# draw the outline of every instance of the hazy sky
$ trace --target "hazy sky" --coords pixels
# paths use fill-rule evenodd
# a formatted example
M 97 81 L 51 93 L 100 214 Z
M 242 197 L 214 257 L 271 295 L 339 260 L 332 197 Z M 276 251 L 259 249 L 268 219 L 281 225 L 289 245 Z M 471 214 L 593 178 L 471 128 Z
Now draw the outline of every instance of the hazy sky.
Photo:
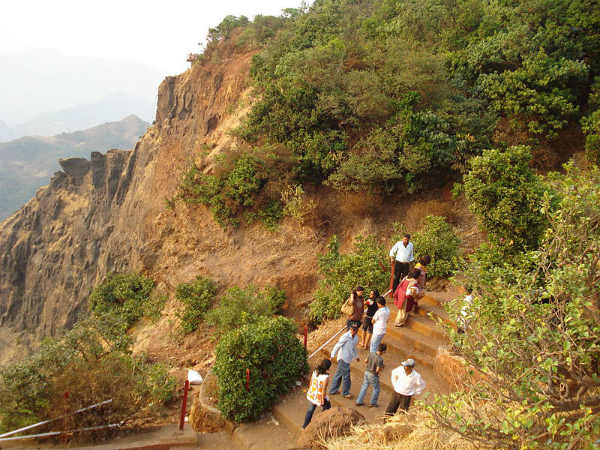
M 49 48 L 56 49 L 69 56 L 89 56 L 114 59 L 125 59 L 152 65 L 167 75 L 179 73 L 188 67 L 185 61 L 188 53 L 198 51 L 197 43 L 205 40 L 208 28 L 217 24 L 228 14 L 245 15 L 251 18 L 257 14 L 278 15 L 283 8 L 300 6 L 302 0 L 188 0 L 101 0 L 2 0 L 0 4 L 0 53 L 19 51 L 35 48 Z

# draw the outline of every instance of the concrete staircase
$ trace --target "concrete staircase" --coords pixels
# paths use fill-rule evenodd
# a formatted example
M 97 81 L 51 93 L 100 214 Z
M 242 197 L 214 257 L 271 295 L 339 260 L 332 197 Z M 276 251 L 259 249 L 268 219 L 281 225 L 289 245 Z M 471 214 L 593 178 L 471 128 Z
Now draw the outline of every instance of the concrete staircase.
M 391 397 L 393 390 L 391 383 L 391 371 L 405 359 L 412 358 L 416 361 L 415 369 L 422 375 L 427 385 L 424 393 L 417 398 L 425 400 L 433 393 L 446 393 L 447 388 L 444 382 L 438 379 L 433 370 L 435 357 L 438 347 L 447 342 L 443 331 L 436 320 L 449 321 L 447 316 L 441 305 L 444 300 L 443 294 L 427 295 L 419 301 L 419 308 L 417 312 L 410 315 L 406 325 L 400 328 L 395 327 L 393 323 L 397 310 L 390 300 L 388 305 L 391 313 L 386 334 L 383 341 L 389 347 L 384 355 L 385 368 L 380 377 L 381 390 L 378 402 L 380 407 L 372 408 L 366 406 L 356 407 L 355 402 L 363 379 L 368 350 L 359 349 L 360 362 L 352 362 L 351 373 L 352 384 L 351 391 L 353 398 L 348 400 L 340 395 L 330 396 L 331 405 L 357 409 L 371 423 L 381 422 L 387 405 Z M 306 386 L 302 386 L 286 396 L 273 410 L 273 415 L 280 424 L 286 426 L 290 432 L 296 435 L 300 433 L 308 403 L 306 399 Z M 311 360 L 311 367 L 315 367 L 322 358 L 328 357 L 336 341 L 334 341 Z M 337 361 L 333 361 L 330 376 L 335 373 Z M 368 404 L 372 390 L 370 389 L 364 402 Z M 315 413 L 315 417 L 321 412 L 320 407 Z

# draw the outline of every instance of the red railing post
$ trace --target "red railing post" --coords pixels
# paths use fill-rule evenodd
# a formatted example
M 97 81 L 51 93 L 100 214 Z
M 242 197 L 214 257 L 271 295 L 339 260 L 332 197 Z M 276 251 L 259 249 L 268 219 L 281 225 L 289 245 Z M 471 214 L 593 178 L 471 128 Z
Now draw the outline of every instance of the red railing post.
M 246 370 L 246 390 L 249 391 L 250 375 L 250 370 L 248 367 Z
M 305 323 L 304 328 L 304 347 L 306 351 L 307 349 L 307 339 L 308 331 L 308 327 Z
M 180 431 L 183 431 L 187 406 L 187 400 L 189 388 L 189 380 L 186 379 L 184 386 L 184 391 L 182 405 L 180 417 L 179 428 Z

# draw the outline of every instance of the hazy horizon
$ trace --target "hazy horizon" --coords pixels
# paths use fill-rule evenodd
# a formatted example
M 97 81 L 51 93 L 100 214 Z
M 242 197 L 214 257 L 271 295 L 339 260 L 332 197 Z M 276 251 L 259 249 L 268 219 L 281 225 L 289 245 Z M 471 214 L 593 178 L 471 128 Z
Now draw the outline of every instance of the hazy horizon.
M 217 25 L 227 15 L 245 15 L 252 19 L 256 14 L 279 15 L 284 8 L 301 6 L 301 0 L 257 0 L 251 4 L 237 0 L 223 0 L 217 4 L 206 4 L 175 0 L 167 6 L 163 2 L 132 0 L 126 2 L 107 0 L 101 3 L 60 0 L 45 2 L 41 0 L 24 0 L 3 5 L 3 13 L 0 17 L 0 59 L 3 69 L 0 73 L 0 121 L 13 128 L 39 116 L 99 101 L 103 98 L 118 92 L 155 101 L 158 85 L 165 76 L 181 73 L 190 66 L 186 61 L 187 53 L 200 51 L 198 44 L 204 42 L 209 28 Z M 132 114 L 143 115 L 138 111 L 131 111 Z

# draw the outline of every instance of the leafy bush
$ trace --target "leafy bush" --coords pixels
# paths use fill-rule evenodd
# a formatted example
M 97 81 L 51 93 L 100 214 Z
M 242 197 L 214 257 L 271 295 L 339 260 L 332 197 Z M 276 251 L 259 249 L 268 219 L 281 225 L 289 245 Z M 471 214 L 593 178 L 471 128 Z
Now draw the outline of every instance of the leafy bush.
M 291 320 L 281 317 L 271 318 L 261 317 L 253 323 L 240 326 L 224 335 L 220 340 L 216 349 L 215 371 L 218 381 L 219 394 L 218 407 L 225 416 L 237 422 L 244 422 L 254 420 L 274 405 L 280 396 L 285 394 L 295 386 L 296 381 L 308 371 L 307 357 L 306 352 L 296 335 L 297 327 Z M 246 390 L 246 369 L 250 371 L 249 389 Z
M 168 297 L 164 292 L 154 290 L 149 299 L 144 303 L 143 310 L 143 315 L 148 318 L 154 323 L 158 322 L 161 316 Z
M 460 240 L 451 227 L 443 217 L 429 215 L 425 219 L 422 227 L 412 238 L 417 260 L 422 256 L 427 255 L 431 256 L 432 260 L 430 265 L 427 269 L 428 275 L 439 277 L 447 277 L 453 274 L 459 267 L 460 244 Z
M 483 155 L 472 159 L 470 172 L 464 177 L 464 187 L 470 210 L 475 214 L 484 229 L 492 239 L 503 245 L 508 250 L 513 253 L 524 248 L 537 248 L 547 223 L 541 212 L 542 201 L 547 190 L 542 181 L 528 166 L 532 156 L 527 146 L 514 146 L 505 151 L 497 150 L 487 150 Z
M 427 408 L 440 425 L 450 428 L 468 438 L 477 446 L 493 448 L 593 448 L 600 428 L 600 416 L 594 412 L 600 407 L 598 368 L 600 357 L 600 326 L 598 320 L 598 294 L 600 239 L 600 170 L 596 167 L 587 173 L 568 165 L 566 175 L 553 178 L 552 185 L 561 200 L 557 208 L 548 196 L 541 205 L 549 225 L 539 249 L 521 256 L 521 263 L 497 265 L 492 277 L 481 265 L 470 266 L 466 274 L 476 294 L 470 313 L 472 317 L 466 333 L 460 335 L 450 331 L 455 347 L 462 357 L 483 376 L 466 377 L 464 388 L 455 393 L 437 398 Z M 448 310 L 453 319 L 458 320 L 461 315 L 460 305 L 456 305 Z
M 596 77 L 592 86 L 588 101 L 588 105 L 592 112 L 587 116 L 582 119 L 582 130 L 586 137 L 585 145 L 586 155 L 586 159 L 593 164 L 600 165 L 600 77 Z
M 140 274 L 135 273 L 123 274 L 114 273 L 107 276 L 103 282 L 95 288 L 90 296 L 90 309 L 99 315 L 110 313 L 114 313 L 124 318 L 128 326 L 132 324 L 142 317 L 144 313 L 144 305 L 149 299 L 154 286 L 154 282 Z
M 586 135 L 585 147 L 586 159 L 593 164 L 600 165 L 600 108 L 588 116 L 582 119 L 582 130 Z
M 164 367 L 146 364 L 142 359 L 132 357 L 128 349 L 130 340 L 126 333 L 127 323 L 124 318 L 111 313 L 80 321 L 61 339 L 46 339 L 38 352 L 19 363 L 3 367 L 0 371 L 0 431 L 5 431 L 55 417 L 65 411 L 72 411 L 108 399 L 113 399 L 112 403 L 90 413 L 80 414 L 69 418 L 70 426 L 74 428 L 115 423 L 130 418 L 151 404 L 158 406 L 171 399 L 174 394 L 174 379 L 167 374 Z M 64 396 L 64 392 L 69 392 L 68 404 Z
M 283 214 L 294 218 L 298 223 L 303 224 L 316 207 L 316 203 L 314 200 L 308 199 L 302 186 L 297 184 L 288 186 L 282 191 L 282 201 L 284 205 Z
M 310 307 L 311 319 L 316 322 L 339 317 L 342 303 L 347 299 L 353 289 L 359 284 L 368 289 L 377 289 L 383 293 L 389 281 L 389 274 L 387 270 L 388 263 L 385 250 L 376 240 L 374 236 L 362 237 L 357 238 L 352 254 L 339 254 L 339 243 L 335 235 L 328 246 L 328 252 L 319 257 L 319 271 L 323 277 L 314 295 L 314 299 Z
M 156 405 L 166 404 L 175 399 L 176 393 L 176 380 L 174 376 L 169 375 L 167 366 L 161 363 L 156 363 L 148 366 L 146 370 L 147 384 L 147 391 L 149 396 Z
M 279 196 L 267 191 L 266 186 L 269 181 L 269 176 L 282 170 L 280 167 L 274 170 L 273 165 L 269 161 L 272 157 L 271 153 L 274 149 L 267 149 L 262 153 L 256 152 L 239 154 L 235 153 L 228 155 L 217 162 L 217 175 L 207 175 L 200 172 L 194 164 L 184 175 L 180 185 L 179 197 L 189 203 L 200 203 L 210 208 L 216 220 L 222 225 L 239 225 L 241 216 L 245 215 L 249 223 L 258 217 L 269 227 L 274 227 L 279 221 L 283 214 Z M 234 161 L 226 161 L 229 157 Z
M 216 286 L 213 281 L 203 277 L 198 276 L 195 280 L 189 283 L 182 283 L 177 286 L 175 294 L 176 299 L 183 303 L 184 307 L 182 311 L 178 311 L 177 315 L 180 321 L 180 327 L 186 335 L 196 330 L 200 321 L 203 320 L 205 314 L 209 309 L 213 299 L 216 294 Z
M 528 56 L 523 62 L 523 66 L 515 70 L 508 70 L 501 73 L 494 73 L 481 75 L 479 81 L 480 86 L 485 94 L 491 101 L 493 108 L 511 118 L 519 119 L 532 134 L 549 137 L 554 137 L 578 111 L 575 94 L 570 87 L 588 79 L 588 66 L 583 62 L 561 58 L 557 60 L 549 57 L 542 49 L 537 54 Z
M 264 317 L 269 317 L 279 312 L 286 300 L 285 294 L 282 290 L 275 287 L 268 287 L 260 289 L 251 285 L 244 289 L 237 287 L 230 288 L 223 295 L 218 306 L 207 313 L 206 318 L 207 322 L 216 327 L 220 334 L 225 333 L 246 324 L 251 324 Z

